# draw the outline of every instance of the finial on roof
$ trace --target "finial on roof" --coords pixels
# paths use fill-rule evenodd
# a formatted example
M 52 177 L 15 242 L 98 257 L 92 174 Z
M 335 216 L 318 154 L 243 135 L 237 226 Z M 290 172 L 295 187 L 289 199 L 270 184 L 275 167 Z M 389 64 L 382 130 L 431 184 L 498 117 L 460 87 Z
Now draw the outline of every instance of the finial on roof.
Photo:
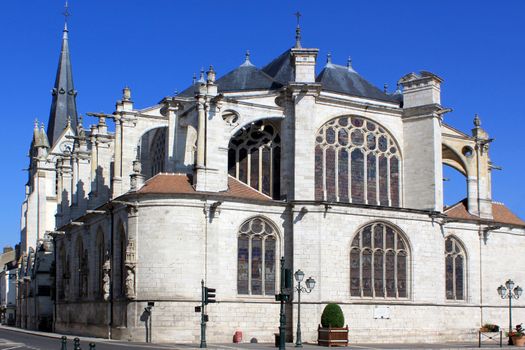
M 123 90 L 122 91 L 123 95 L 122 99 L 124 100 L 122 101 L 130 101 L 131 99 L 131 88 L 130 90 L 129 86 L 125 86 Z
M 84 116 L 80 115 L 78 117 L 78 125 L 81 126 L 82 126 L 83 122 L 83 117 Z
M 207 80 L 209 83 L 213 83 L 215 82 L 216 74 L 212 65 L 211 64 L 207 73 Z
M 295 48 L 301 48 L 301 35 L 300 20 L 301 14 L 298 10 L 294 15 L 295 15 L 297 19 L 296 34 L 296 39 Z
M 401 87 L 401 85 L 398 81 L 396 88 L 396 92 L 395 90 L 394 95 L 397 95 L 402 94 Z
M 351 56 L 349 56 L 347 62 L 347 68 L 352 69 L 352 60 Z
M 38 129 L 39 122 L 37 117 L 36 119 L 35 117 L 34 124 L 34 129 Z
M 246 50 L 245 56 L 245 60 L 243 64 L 240 66 L 253 66 L 253 65 L 250 60 L 250 51 L 248 50 Z
M 50 147 L 48 139 L 46 133 L 44 124 L 42 121 L 40 131 L 40 146 L 48 148 Z
M 476 128 L 479 128 L 481 126 L 481 122 L 479 117 L 478 114 L 475 114 L 474 120 L 473 122 Z
M 64 16 L 64 26 L 63 33 L 64 31 L 63 37 L 66 38 L 67 38 L 68 27 L 67 25 L 68 17 L 71 15 L 69 11 L 68 0 L 65 1 L 63 16 Z
M 196 83 L 196 73 L 193 73 L 192 84 L 195 85 Z
M 387 93 L 388 89 L 388 85 L 386 82 L 383 87 L 383 92 L 386 93 Z
M 198 81 L 200 83 L 205 83 L 204 76 L 204 68 L 201 68 L 200 73 L 200 77 Z
M 67 123 L 66 128 L 71 127 L 71 116 L 68 115 L 67 119 Z
M 333 67 L 332 60 L 332 56 L 330 52 L 327 53 L 326 63 L 325 67 L 329 68 Z
M 41 127 L 39 128 L 44 129 L 45 129 L 45 126 L 43 122 L 41 122 Z

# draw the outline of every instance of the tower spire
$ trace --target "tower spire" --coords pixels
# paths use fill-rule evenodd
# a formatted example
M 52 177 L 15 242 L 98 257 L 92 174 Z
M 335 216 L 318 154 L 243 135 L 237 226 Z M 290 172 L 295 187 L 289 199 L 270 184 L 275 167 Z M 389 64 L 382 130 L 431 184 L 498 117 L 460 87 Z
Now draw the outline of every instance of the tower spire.
M 67 22 L 70 15 L 68 1 L 66 0 L 63 13 L 65 20 L 63 32 L 62 43 L 54 87 L 52 91 L 52 101 L 48 125 L 47 134 L 50 144 L 54 145 L 58 138 L 62 133 L 64 129 L 68 126 L 68 117 L 71 117 L 71 128 L 76 131 L 77 121 L 77 117 L 76 98 L 77 92 L 74 88 L 68 40 L 68 29 Z

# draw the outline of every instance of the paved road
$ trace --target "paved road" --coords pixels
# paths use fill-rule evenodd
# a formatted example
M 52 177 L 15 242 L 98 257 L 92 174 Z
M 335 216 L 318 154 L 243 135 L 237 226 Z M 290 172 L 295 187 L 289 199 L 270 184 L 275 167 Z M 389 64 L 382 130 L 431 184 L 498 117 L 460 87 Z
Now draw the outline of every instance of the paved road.
M 61 343 L 58 335 L 50 334 L 35 334 L 22 332 L 10 329 L 6 327 L 0 327 L 0 350 L 61 350 Z M 172 350 L 182 350 L 199 349 L 195 344 L 155 344 L 135 343 L 112 341 L 102 339 L 90 338 L 81 338 L 81 350 L 89 350 L 89 343 L 93 341 L 96 345 L 96 350 Z M 454 349 L 478 349 L 476 344 L 471 343 L 457 344 L 443 343 L 440 344 L 354 344 L 344 349 L 355 350 L 364 350 L 395 349 L 399 350 L 412 349 L 445 349 L 449 350 Z M 207 349 L 226 350 L 264 350 L 277 349 L 271 344 L 209 344 Z M 306 350 L 315 349 L 319 350 L 325 349 L 314 345 L 306 344 L 302 348 Z M 495 349 L 501 349 L 495 345 L 487 344 L 483 346 L 482 350 Z M 68 350 L 73 350 L 73 336 L 68 336 Z M 293 344 L 287 344 L 288 349 L 294 348 Z

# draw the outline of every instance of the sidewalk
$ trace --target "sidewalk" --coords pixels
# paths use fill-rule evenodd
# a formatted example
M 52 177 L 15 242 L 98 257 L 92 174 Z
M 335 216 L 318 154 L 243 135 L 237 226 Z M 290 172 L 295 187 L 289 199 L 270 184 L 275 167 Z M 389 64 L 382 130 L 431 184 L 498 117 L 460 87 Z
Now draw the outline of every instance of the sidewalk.
M 444 343 L 422 344 L 351 344 L 343 349 L 360 350 L 364 349 L 373 350 L 379 350 L 383 349 L 394 350 L 409 350 L 422 349 L 445 350 L 469 350 L 480 349 L 477 343 Z M 100 344 L 105 344 L 120 349 L 157 349 L 186 350 L 199 349 L 199 344 L 157 343 L 148 343 L 130 342 L 100 338 L 86 337 L 78 336 L 81 342 L 88 343 L 92 342 Z M 262 350 L 277 349 L 273 343 L 249 344 L 251 343 L 231 344 L 209 344 L 207 348 L 221 350 Z M 64 335 L 55 333 L 27 330 L 14 327 L 0 325 L 0 329 L 37 336 L 49 338 L 59 339 Z M 500 349 L 499 344 L 484 342 L 481 348 L 483 350 L 492 350 L 516 348 L 505 344 Z M 324 348 L 314 344 L 303 344 L 303 349 L 307 350 L 314 349 L 320 350 Z M 287 343 L 285 348 L 290 349 L 296 348 L 294 343 Z M 66 335 L 70 341 L 77 336 L 74 335 Z

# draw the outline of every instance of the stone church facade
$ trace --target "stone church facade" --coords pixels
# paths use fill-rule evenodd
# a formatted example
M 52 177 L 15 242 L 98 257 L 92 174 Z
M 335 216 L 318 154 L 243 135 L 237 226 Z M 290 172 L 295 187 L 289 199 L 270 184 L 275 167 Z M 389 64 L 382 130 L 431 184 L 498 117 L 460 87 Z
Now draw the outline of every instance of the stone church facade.
M 209 306 L 208 342 L 230 342 L 235 331 L 242 330 L 245 339 L 257 338 L 261 342 L 271 342 L 279 324 L 279 305 L 274 298 L 279 286 L 279 258 L 285 256 L 287 268 L 302 270 L 317 281 L 314 291 L 303 296 L 302 318 L 303 341 L 315 342 L 322 311 L 326 303 L 337 302 L 343 309 L 352 342 L 407 342 L 475 339 L 477 328 L 485 322 L 506 325 L 507 309 L 495 289 L 509 277 L 525 284 L 525 272 L 508 266 L 519 266 L 525 246 L 525 223 L 502 204 L 492 201 L 489 147 L 491 140 L 476 116 L 471 133 L 463 133 L 444 122 L 448 110 L 440 104 L 441 77 L 428 72 L 410 73 L 400 78 L 398 91 L 390 94 L 373 86 L 355 71 L 350 62 L 341 66 L 328 60 L 318 75 L 318 49 L 302 47 L 299 34 L 295 45 L 261 68 L 253 65 L 248 54 L 243 64 L 219 78 L 212 67 L 184 91 L 143 109 L 135 109 L 130 88 L 125 88 L 113 114 L 92 114 L 99 122 L 86 129 L 77 113 L 68 43 L 68 32 L 66 27 L 47 131 L 36 124 L 31 149 L 30 174 L 22 210 L 22 245 L 28 257 L 36 244 L 53 253 L 52 279 L 53 327 L 54 331 L 144 342 L 149 314 L 145 310 L 148 302 L 156 302 L 152 312 L 153 342 L 198 342 L 200 317 L 193 310 L 200 303 L 202 279 L 217 291 L 217 303 Z M 469 197 L 449 208 L 443 207 L 443 163 L 465 174 Z M 295 329 L 297 306 L 294 301 L 287 304 L 287 328 L 290 336 Z M 514 318 L 519 321 L 525 314 L 518 302 Z M 374 337 L 378 330 L 389 337 Z

